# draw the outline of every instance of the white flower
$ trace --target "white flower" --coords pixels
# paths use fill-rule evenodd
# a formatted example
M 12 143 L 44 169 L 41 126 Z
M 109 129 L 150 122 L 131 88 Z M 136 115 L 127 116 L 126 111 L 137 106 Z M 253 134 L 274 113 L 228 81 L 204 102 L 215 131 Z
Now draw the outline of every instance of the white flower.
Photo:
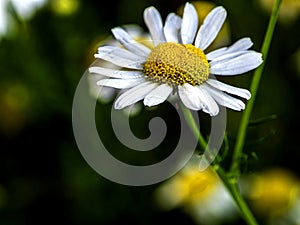
M 164 25 L 158 11 L 153 6 L 144 10 L 144 20 L 150 32 L 153 43 L 153 48 L 136 41 L 123 29 L 119 27 L 112 29 L 113 37 L 125 48 L 114 46 L 100 46 L 95 57 L 109 62 L 119 67 L 117 70 L 98 66 L 93 66 L 88 69 L 90 73 L 100 74 L 106 77 L 97 81 L 97 85 L 122 89 L 122 93 L 116 100 L 113 106 L 117 109 L 121 109 L 143 100 L 144 105 L 151 107 L 162 103 L 171 95 L 177 95 L 186 107 L 193 110 L 201 110 L 213 116 L 218 114 L 219 110 L 218 104 L 236 110 L 241 110 L 245 108 L 245 104 L 241 100 L 230 96 L 235 95 L 248 100 L 251 96 L 250 91 L 228 85 L 214 79 L 214 75 L 224 76 L 241 74 L 249 71 L 259 66 L 262 62 L 262 55 L 254 51 L 248 50 L 252 45 L 250 38 L 242 38 L 229 47 L 224 47 L 206 54 L 204 52 L 209 45 L 214 41 L 226 18 L 226 10 L 222 7 L 216 7 L 208 14 L 198 31 L 198 19 L 196 10 L 192 4 L 186 3 L 182 18 L 173 13 L 169 14 Z
M 8 10 L 10 4 L 11 4 L 18 15 L 19 18 L 23 20 L 27 20 L 31 18 L 37 9 L 41 8 L 45 4 L 47 0 L 0 0 L 0 37 L 6 35 L 10 28 L 9 26 L 13 25 L 14 21 L 13 17 L 10 14 Z

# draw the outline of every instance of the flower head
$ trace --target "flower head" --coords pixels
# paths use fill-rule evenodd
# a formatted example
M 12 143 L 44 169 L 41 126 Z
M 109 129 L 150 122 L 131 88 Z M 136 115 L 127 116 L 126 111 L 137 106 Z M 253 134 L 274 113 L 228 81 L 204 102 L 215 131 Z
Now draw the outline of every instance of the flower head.
M 262 171 L 243 176 L 239 183 L 243 194 L 251 206 L 251 207 L 256 215 L 266 222 L 265 224 L 279 225 L 284 224 L 300 224 L 300 181 L 296 174 L 286 168 L 272 167 Z
M 299 217 L 300 186 L 300 182 L 298 177 L 290 171 L 286 169 L 282 168 L 272 168 L 256 174 L 251 174 L 251 176 L 245 177 L 242 181 L 241 185 L 244 190 L 244 194 L 249 200 L 253 208 L 257 214 L 269 217 L 275 219 L 279 219 L 279 217 L 287 217 L 291 213 L 290 211 L 297 207 L 298 215 L 297 217 L 299 222 Z
M 194 158 L 186 167 L 169 180 L 161 184 L 157 189 L 154 196 L 157 203 L 160 208 L 167 211 L 176 208 L 181 209 L 192 217 L 197 222 L 200 224 L 218 224 L 225 221 L 229 221 L 235 218 L 236 214 L 234 204 L 228 192 L 215 172 L 209 167 L 206 170 L 200 171 L 197 162 L 196 164 L 197 158 Z
M 231 46 L 205 53 L 208 46 L 214 41 L 226 18 L 226 10 L 222 7 L 216 7 L 208 14 L 203 23 L 198 30 L 198 18 L 196 10 L 192 4 L 186 3 L 182 18 L 174 13 L 168 15 L 164 24 L 158 11 L 153 7 L 146 8 L 144 12 L 144 19 L 151 35 L 152 46 L 135 41 L 125 30 L 119 27 L 112 29 L 113 36 L 122 46 L 100 46 L 95 57 L 109 62 L 119 67 L 115 69 L 98 66 L 89 67 L 89 72 L 102 75 L 97 85 L 111 87 L 124 90 L 114 103 L 115 109 L 121 109 L 143 100 L 144 105 L 151 107 L 159 104 L 165 101 L 172 95 L 178 96 L 186 107 L 193 110 L 201 110 L 213 116 L 218 114 L 219 110 L 218 104 L 236 110 L 241 110 L 245 108 L 245 104 L 239 99 L 230 95 L 235 95 L 248 100 L 251 96 L 250 91 L 228 85 L 214 79 L 214 75 L 224 76 L 241 74 L 249 71 L 259 66 L 262 62 L 261 54 L 254 51 L 248 50 L 252 45 L 250 38 L 242 38 Z

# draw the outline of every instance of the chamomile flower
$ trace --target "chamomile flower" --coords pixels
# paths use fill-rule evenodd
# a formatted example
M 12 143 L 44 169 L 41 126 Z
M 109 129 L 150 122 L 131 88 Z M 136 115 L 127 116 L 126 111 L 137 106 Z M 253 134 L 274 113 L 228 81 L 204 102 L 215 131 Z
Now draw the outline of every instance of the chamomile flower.
M 269 225 L 283 225 L 300 224 L 300 180 L 293 172 L 288 170 L 285 168 L 268 168 L 270 169 L 243 177 L 241 181 L 241 188 L 244 195 L 247 199 L 252 208 L 257 215 L 267 220 Z
M 221 48 L 208 53 L 204 53 L 208 46 L 214 41 L 226 18 L 226 10 L 222 7 L 216 7 L 208 14 L 203 23 L 198 30 L 198 18 L 196 10 L 192 4 L 186 3 L 182 18 L 174 13 L 168 15 L 164 25 L 160 13 L 153 7 L 146 8 L 144 12 L 144 20 L 149 30 L 153 46 L 149 47 L 148 43 L 144 44 L 136 41 L 123 29 L 119 27 L 112 29 L 113 36 L 124 47 L 110 46 L 100 46 L 95 57 L 109 62 L 119 67 L 118 69 L 96 66 L 89 67 L 89 73 L 101 74 L 104 78 L 97 81 L 97 85 L 111 87 L 122 90 L 122 94 L 118 96 L 114 104 L 115 109 L 121 109 L 143 100 L 144 105 L 151 107 L 164 102 L 170 97 L 178 97 L 186 107 L 192 110 L 201 110 L 213 116 L 217 115 L 219 111 L 218 104 L 238 111 L 245 108 L 245 104 L 239 99 L 232 96 L 233 95 L 243 98 L 248 99 L 252 96 L 248 90 L 231 86 L 214 79 L 214 75 L 224 76 L 241 74 L 249 71 L 259 66 L 262 62 L 261 54 L 248 49 L 252 46 L 251 38 L 242 38 L 229 47 Z
M 231 198 L 229 193 L 215 172 L 209 167 L 205 170 L 199 172 L 198 158 L 193 158 L 191 162 L 182 170 L 169 180 L 161 184 L 156 191 L 154 197 L 160 209 L 164 211 L 168 211 L 177 208 L 190 215 L 194 219 L 195 223 L 204 225 L 205 224 L 213 225 L 222 224 L 222 222 L 229 222 L 234 220 L 237 216 L 237 212 L 235 209 L 234 203 Z

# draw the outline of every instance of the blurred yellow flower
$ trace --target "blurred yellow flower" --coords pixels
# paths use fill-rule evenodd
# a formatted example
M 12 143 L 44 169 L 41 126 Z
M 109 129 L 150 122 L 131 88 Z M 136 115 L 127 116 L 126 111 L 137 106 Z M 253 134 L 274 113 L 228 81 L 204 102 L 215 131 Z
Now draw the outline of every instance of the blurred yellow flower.
M 219 183 L 218 177 L 216 175 L 212 170 L 208 169 L 204 171 L 199 171 L 195 165 L 194 167 L 188 168 L 184 170 L 180 173 L 173 179 L 168 182 L 160 188 L 159 193 L 166 201 L 162 201 L 161 204 L 164 204 L 164 207 L 168 208 L 172 208 L 179 204 L 186 205 L 190 206 L 195 204 L 199 201 L 202 201 L 209 197 L 213 194 L 214 190 Z
M 52 10 L 57 14 L 62 15 L 66 15 L 64 16 L 70 15 L 76 12 L 79 8 L 80 4 L 79 0 L 52 0 L 51 3 Z
M 162 184 L 157 190 L 155 194 L 155 198 L 159 206 L 164 210 L 170 210 L 174 208 L 181 208 L 191 215 L 197 224 L 218 224 L 222 221 L 234 218 L 235 212 L 234 205 L 229 194 L 214 171 L 209 168 L 204 171 L 199 171 L 198 166 L 199 165 L 193 164 L 187 166 L 170 180 Z
M 250 201 L 251 205 L 254 209 L 256 213 L 269 219 L 277 219 L 281 217 L 286 217 L 290 209 L 294 207 L 300 196 L 300 182 L 298 178 L 293 174 L 289 171 L 284 169 L 278 168 L 273 168 L 259 174 L 253 175 L 247 178 L 246 184 L 244 184 L 246 191 L 246 196 Z

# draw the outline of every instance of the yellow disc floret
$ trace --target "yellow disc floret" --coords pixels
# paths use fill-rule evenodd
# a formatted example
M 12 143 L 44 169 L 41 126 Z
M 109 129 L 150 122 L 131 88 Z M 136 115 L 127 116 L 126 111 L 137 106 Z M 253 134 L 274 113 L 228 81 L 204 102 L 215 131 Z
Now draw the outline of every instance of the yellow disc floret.
M 209 64 L 207 60 L 206 56 L 202 50 L 190 44 L 186 44 L 184 45 L 176 43 L 170 42 L 160 44 L 153 49 L 149 55 L 143 67 L 143 72 L 148 78 L 150 80 L 161 83 L 168 83 L 171 85 L 182 85 L 186 83 L 190 84 L 194 86 L 201 84 L 208 79 L 209 71 Z

